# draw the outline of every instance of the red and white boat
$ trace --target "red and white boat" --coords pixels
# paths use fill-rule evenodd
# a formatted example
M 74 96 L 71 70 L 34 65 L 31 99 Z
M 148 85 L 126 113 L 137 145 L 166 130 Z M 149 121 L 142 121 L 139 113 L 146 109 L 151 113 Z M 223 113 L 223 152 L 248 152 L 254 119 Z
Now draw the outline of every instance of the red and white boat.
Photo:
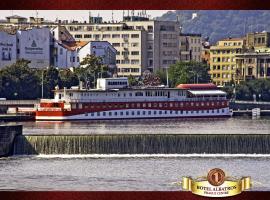
M 148 87 L 134 88 L 128 87 L 128 78 L 106 78 L 97 80 L 97 88 L 88 90 L 77 87 L 73 87 L 70 89 L 55 89 L 54 99 L 42 99 L 40 103 L 37 107 L 36 116 L 36 120 L 93 120 L 116 119 L 130 119 L 153 118 L 176 118 L 199 117 L 227 117 L 231 115 L 229 108 L 229 103 L 226 97 L 226 93 L 220 90 L 213 84 L 179 84 L 177 88 L 155 87 Z

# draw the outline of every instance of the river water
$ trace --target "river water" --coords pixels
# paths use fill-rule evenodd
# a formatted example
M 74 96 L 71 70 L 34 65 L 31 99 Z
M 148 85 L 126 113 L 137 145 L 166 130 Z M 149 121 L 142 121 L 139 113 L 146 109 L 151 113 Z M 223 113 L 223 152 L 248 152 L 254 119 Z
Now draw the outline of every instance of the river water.
M 0 159 L 0 190 L 78 190 L 91 191 L 95 190 L 102 191 L 115 191 L 142 190 L 147 191 L 152 190 L 169 191 L 182 189 L 175 183 L 181 181 L 181 176 L 188 176 L 197 177 L 206 175 L 209 170 L 217 167 L 221 168 L 226 172 L 228 176 L 251 176 L 253 182 L 253 186 L 252 190 L 260 190 L 258 191 L 270 190 L 270 155 L 204 155 L 199 155 L 50 155 L 28 156 L 14 156 Z M 164 120 L 108 121 L 101 122 L 85 121 L 63 122 L 28 122 L 18 123 L 24 125 L 23 133 L 27 135 L 58 134 L 143 134 L 246 134 L 270 134 L 270 118 L 250 119 L 252 118 L 230 118 L 226 119 L 201 119 L 179 120 Z

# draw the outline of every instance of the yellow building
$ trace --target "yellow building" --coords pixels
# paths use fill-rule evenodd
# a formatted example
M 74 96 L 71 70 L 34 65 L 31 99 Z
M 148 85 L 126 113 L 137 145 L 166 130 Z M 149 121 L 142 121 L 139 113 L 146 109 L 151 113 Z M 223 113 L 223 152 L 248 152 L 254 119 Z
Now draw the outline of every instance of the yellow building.
M 244 52 L 245 46 L 245 38 L 227 38 L 229 39 L 224 39 L 217 42 L 216 46 L 211 46 L 210 51 L 210 70 L 209 72 L 211 76 L 211 78 L 214 84 L 219 85 L 225 85 L 230 82 L 235 80 L 236 66 L 236 62 L 235 55 Z

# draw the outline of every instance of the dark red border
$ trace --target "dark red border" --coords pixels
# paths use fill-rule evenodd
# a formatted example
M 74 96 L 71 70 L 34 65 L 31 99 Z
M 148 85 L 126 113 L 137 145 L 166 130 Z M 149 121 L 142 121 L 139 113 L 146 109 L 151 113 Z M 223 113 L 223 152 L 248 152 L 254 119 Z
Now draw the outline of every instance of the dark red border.
M 34 200 L 32 199 L 39 200 L 209 200 L 252 200 L 269 199 L 270 192 L 244 192 L 241 194 L 236 196 L 223 198 L 215 198 L 203 197 L 195 195 L 189 192 L 0 192 L 0 197 L 4 200 L 8 199 L 9 200 Z
M 119 10 L 126 9 L 140 9 L 165 10 L 190 9 L 194 10 L 217 9 L 217 10 L 224 9 L 248 10 L 251 9 L 270 9 L 270 3 L 264 0 L 6 0 L 8 1 L 2 0 L 0 2 L 0 9 L 7 9 L 11 10 L 18 9 L 39 9 L 58 10 L 63 9 L 67 10 L 84 9 L 82 10 L 89 9 Z

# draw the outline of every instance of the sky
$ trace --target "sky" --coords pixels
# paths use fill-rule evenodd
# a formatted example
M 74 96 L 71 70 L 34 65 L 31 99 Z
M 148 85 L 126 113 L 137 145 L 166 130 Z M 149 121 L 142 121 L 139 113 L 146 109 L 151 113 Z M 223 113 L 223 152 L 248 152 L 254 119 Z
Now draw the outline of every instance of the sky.
M 5 19 L 5 17 L 13 15 L 17 15 L 28 18 L 31 16 L 36 18 L 36 16 L 45 18 L 46 20 L 50 20 L 55 21 L 56 17 L 60 20 L 64 20 L 65 19 L 69 20 L 84 21 L 88 21 L 89 11 L 91 14 L 91 16 L 102 16 L 104 21 L 111 21 L 113 15 L 114 22 L 115 21 L 121 21 L 122 19 L 123 14 L 123 10 L 70 10 L 1 10 L 0 13 L 0 19 Z M 170 10 L 147 10 L 147 15 L 151 15 L 151 18 L 160 16 Z M 135 16 L 138 12 L 141 12 L 141 10 L 135 10 Z M 129 11 L 124 10 L 126 16 L 128 12 Z M 129 12 L 131 15 L 131 10 Z

